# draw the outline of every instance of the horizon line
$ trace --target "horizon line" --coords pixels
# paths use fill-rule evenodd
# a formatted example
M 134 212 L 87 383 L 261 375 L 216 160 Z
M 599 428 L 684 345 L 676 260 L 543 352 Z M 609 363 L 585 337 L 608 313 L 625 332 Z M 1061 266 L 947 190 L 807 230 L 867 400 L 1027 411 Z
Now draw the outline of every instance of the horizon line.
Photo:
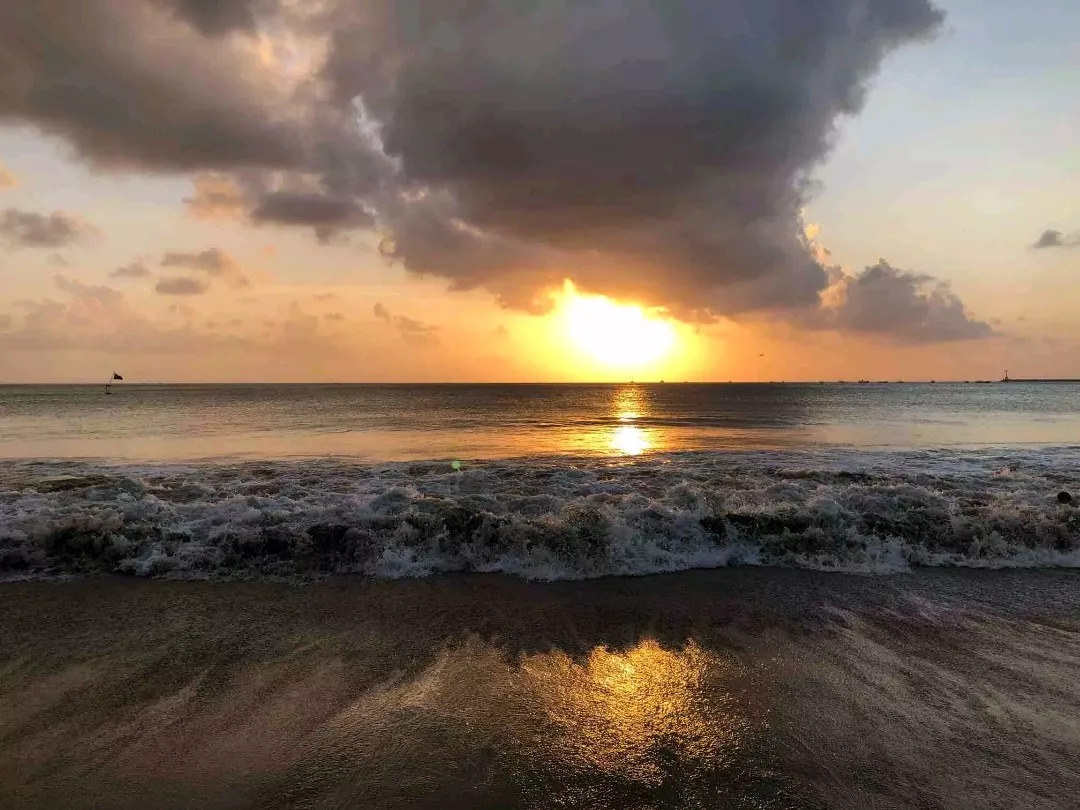
M 515 385 L 530 386 L 553 385 L 749 385 L 904 385 L 957 384 L 1006 384 L 1004 379 L 924 379 L 904 380 L 882 379 L 859 379 L 727 380 L 651 380 L 598 381 L 419 381 L 270 381 L 248 380 L 223 381 L 217 380 L 137 380 L 125 381 L 117 388 L 159 385 L 184 385 L 334 386 L 399 386 L 498 385 Z M 80 386 L 93 387 L 105 385 L 101 382 L 87 381 L 0 381 L 0 387 L 27 386 Z M 1043 377 L 1039 378 L 1009 378 L 1008 383 L 1080 383 L 1080 377 Z

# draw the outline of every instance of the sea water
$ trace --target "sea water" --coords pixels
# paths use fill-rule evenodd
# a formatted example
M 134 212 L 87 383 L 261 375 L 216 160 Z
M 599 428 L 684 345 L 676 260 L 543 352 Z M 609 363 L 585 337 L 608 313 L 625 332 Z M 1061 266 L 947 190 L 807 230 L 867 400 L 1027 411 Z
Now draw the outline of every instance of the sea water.
M 110 573 L 177 578 L 312 578 L 345 573 L 381 578 L 415 577 L 454 571 L 494 572 L 544 580 L 658 573 L 734 565 L 779 566 L 883 574 L 935 566 L 995 567 L 1075 567 L 1080 563 L 1080 384 L 670 385 L 564 385 L 118 386 L 110 397 L 94 386 L 8 386 L 0 392 L 0 572 L 7 579 Z

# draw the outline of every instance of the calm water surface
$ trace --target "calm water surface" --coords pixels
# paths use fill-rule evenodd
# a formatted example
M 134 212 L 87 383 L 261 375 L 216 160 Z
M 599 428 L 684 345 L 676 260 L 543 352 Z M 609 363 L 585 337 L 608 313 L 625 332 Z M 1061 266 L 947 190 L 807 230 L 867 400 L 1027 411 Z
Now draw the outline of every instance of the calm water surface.
M 239 457 L 272 459 L 331 455 L 377 460 L 461 457 L 483 459 L 556 454 L 638 455 L 661 451 L 849 446 L 870 448 L 977 447 L 1080 443 L 1080 384 L 788 384 L 660 384 L 652 385 L 124 385 L 106 398 L 99 386 L 0 386 L 0 458 L 113 458 L 129 460 L 174 460 Z

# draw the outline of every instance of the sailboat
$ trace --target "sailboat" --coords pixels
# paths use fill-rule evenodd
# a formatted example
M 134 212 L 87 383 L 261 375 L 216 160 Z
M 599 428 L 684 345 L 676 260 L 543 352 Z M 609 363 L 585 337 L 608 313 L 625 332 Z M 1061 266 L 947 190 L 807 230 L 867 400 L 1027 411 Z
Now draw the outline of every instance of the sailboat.
M 1006 370 L 1005 373 L 1004 377 L 1002 378 L 1001 382 L 1005 383 L 1009 383 L 1013 381 L 1011 379 L 1009 376 L 1008 370 Z
M 105 385 L 104 393 L 108 395 L 112 394 L 111 388 L 113 381 L 123 381 L 123 377 L 114 371 L 113 371 L 109 380 Z

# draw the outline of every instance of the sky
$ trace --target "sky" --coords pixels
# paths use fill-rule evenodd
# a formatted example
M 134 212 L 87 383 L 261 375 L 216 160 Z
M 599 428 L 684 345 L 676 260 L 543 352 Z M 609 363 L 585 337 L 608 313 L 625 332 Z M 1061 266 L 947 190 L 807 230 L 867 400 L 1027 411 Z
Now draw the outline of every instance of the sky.
M 1068 0 L 599 0 L 148 0 L 40 1 L 0 7 L 0 382 L 93 382 L 118 369 L 130 381 L 467 381 L 943 379 L 1080 376 L 1080 322 L 1074 317 L 1080 262 L 1080 5 Z

